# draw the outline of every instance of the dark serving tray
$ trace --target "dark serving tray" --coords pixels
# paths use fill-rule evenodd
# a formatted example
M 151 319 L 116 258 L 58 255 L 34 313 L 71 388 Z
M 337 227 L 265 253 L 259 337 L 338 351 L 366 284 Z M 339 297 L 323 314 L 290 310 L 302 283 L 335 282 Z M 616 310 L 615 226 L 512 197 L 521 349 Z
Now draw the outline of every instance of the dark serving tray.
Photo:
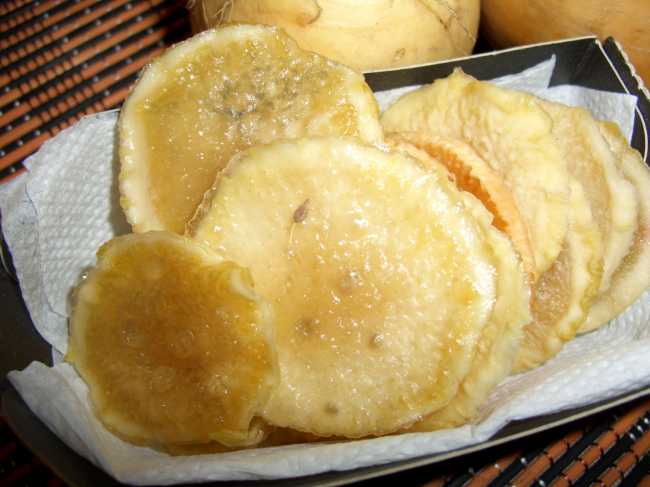
M 632 144 L 648 162 L 648 138 L 647 127 L 650 122 L 650 100 L 617 44 L 611 38 L 602 44 L 590 37 L 482 54 L 462 59 L 405 69 L 369 73 L 365 76 L 374 91 L 427 82 L 448 75 L 457 65 L 478 79 L 488 79 L 520 71 L 555 55 L 557 62 L 552 84 L 574 84 L 604 90 L 636 95 L 638 100 Z M 392 463 L 339 472 L 331 472 L 296 478 L 262 482 L 267 485 L 337 485 L 391 474 L 483 450 L 565 424 L 650 394 L 649 386 L 607 400 L 560 412 L 522 420 L 509 424 L 490 440 L 469 447 Z M 86 460 L 76 454 L 55 436 L 29 409 L 14 389 L 5 381 L 2 385 L 2 408 L 7 421 L 18 437 L 45 463 L 51 467 L 63 480 L 75 487 L 122 485 Z M 0 370 L 3 378 L 9 370 L 23 368 L 33 360 L 51 363 L 50 349 L 33 327 L 14 278 L 8 253 L 3 247 L 5 272 L 0 271 Z M 245 486 L 251 482 L 214 482 L 206 485 L 230 485 Z

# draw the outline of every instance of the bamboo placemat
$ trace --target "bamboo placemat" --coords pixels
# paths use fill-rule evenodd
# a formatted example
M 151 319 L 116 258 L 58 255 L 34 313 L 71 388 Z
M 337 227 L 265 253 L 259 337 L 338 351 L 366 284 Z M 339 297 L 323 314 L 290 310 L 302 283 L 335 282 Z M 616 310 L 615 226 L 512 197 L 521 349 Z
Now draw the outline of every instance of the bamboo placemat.
M 559 487 L 596 485 L 611 487 L 621 485 L 635 486 L 642 484 L 650 487 L 650 399 L 646 398 L 605 413 L 572 424 L 561 429 L 520 441 L 513 445 L 507 445 L 496 455 L 492 453 L 482 454 L 482 461 L 471 462 L 463 471 L 456 466 L 451 466 L 451 472 L 427 483 L 427 487 L 493 486 L 548 486 Z
M 22 161 L 39 148 L 42 143 L 87 114 L 119 107 L 141 68 L 168 45 L 189 35 L 189 25 L 183 1 L 174 0 L 44 0 L 24 1 L 0 1 L 0 133 L 0 180 L 5 180 L 23 169 Z
M 119 107 L 141 68 L 167 46 L 190 35 L 183 0 L 17 0 L 0 2 L 0 181 L 5 181 L 23 170 L 22 161 L 39 148 L 42 143 L 87 114 Z M 411 485 L 446 486 L 521 485 L 558 486 L 581 485 L 650 485 L 650 399 L 645 399 L 573 424 L 567 427 L 463 458 L 386 477 L 386 481 Z M 0 487 L 33 486 L 57 487 L 64 485 L 22 445 L 0 417 Z

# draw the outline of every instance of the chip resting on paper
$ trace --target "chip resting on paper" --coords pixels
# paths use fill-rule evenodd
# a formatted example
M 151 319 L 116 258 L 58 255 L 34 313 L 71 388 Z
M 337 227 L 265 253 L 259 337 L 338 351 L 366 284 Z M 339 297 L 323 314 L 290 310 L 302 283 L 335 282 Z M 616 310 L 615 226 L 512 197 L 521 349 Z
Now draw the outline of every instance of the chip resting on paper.
M 535 260 L 527 225 L 518 207 L 514 194 L 498 171 L 494 169 L 468 144 L 458 139 L 436 135 L 428 131 L 419 132 L 395 133 L 388 136 L 388 140 L 405 141 L 422 151 L 446 167 L 453 176 L 454 181 L 458 188 L 475 195 L 492 215 L 492 224 L 509 237 L 532 283 L 536 278 Z
M 585 332 L 594 330 L 613 319 L 635 301 L 650 285 L 650 171 L 638 152 L 630 147 L 617 126 L 611 123 L 600 122 L 599 127 L 608 144 L 617 157 L 617 166 L 625 178 L 635 189 L 636 201 L 638 205 L 636 228 L 630 249 L 612 274 L 610 287 L 596 298 L 580 331 Z
M 276 143 L 249 149 L 232 159 L 216 181 L 190 225 L 190 237 L 250 269 L 258 292 L 274 305 L 280 380 L 261 416 L 271 424 L 325 436 L 359 437 L 393 432 L 446 405 L 468 373 L 481 335 L 495 305 L 495 267 L 490 247 L 475 217 L 463 205 L 461 195 L 443 171 L 426 170 L 406 154 L 387 152 L 349 138 L 318 138 Z
M 276 357 L 272 343 L 271 310 L 253 291 L 250 273 L 184 237 L 165 232 L 149 232 L 114 238 L 99 249 L 97 265 L 91 269 L 77 290 L 70 325 L 70 341 L 66 360 L 72 363 L 89 387 L 90 397 L 98 417 L 109 430 L 131 442 L 160 448 L 214 442 L 231 447 L 254 445 L 263 440 L 265 433 L 259 414 L 278 378 Z
M 573 338 L 586 316 L 588 308 L 600 285 L 603 263 L 601 236 L 584 189 L 571 173 L 567 148 L 571 143 L 569 135 L 558 133 L 558 125 L 543 107 L 543 102 L 531 95 L 497 87 L 474 79 L 457 69 L 452 75 L 404 96 L 385 112 L 381 120 L 386 130 L 401 134 L 434 157 L 438 156 L 453 174 L 459 187 L 474 194 L 494 215 L 494 225 L 506 231 L 529 273 L 532 287 L 532 321 L 526 325 L 514 369 L 520 371 L 539 365 L 555 355 L 565 342 Z M 558 137 L 567 137 L 566 143 L 558 143 Z M 583 167 L 592 162 L 584 160 Z
M 480 420 L 491 410 L 489 396 L 508 375 L 537 367 L 552 357 L 578 333 L 618 313 L 647 287 L 647 213 L 640 197 L 649 181 L 634 152 L 609 125 L 597 123 L 585 110 L 573 109 L 475 80 L 459 71 L 403 97 L 384 114 L 382 135 L 374 102 L 367 103 L 368 88 L 354 72 L 300 50 L 275 29 L 263 27 L 230 26 L 172 49 L 167 60 L 151 67 L 133 93 L 120 122 L 122 202 L 136 233 L 107 243 L 98 253 L 98 263 L 77 290 L 68 358 L 88 385 L 93 406 L 104 425 L 123 439 L 180 456 L 228 450 L 452 428 Z M 304 86 L 299 76 L 286 104 L 268 75 L 278 63 L 291 62 L 307 78 L 314 62 L 330 81 Z M 160 208 L 179 219 L 170 231 L 144 232 L 134 221 L 128 190 L 149 200 L 147 221 L 157 224 Z M 190 117 L 201 118 L 215 73 L 227 117 L 206 131 Z M 254 54 L 246 66 L 227 54 L 211 67 L 223 40 Z M 210 175 L 194 164 L 208 153 L 196 141 L 206 132 L 214 143 Z M 256 106 L 235 110 L 240 90 L 231 81 L 255 88 L 242 98 Z M 166 164 L 181 173 L 154 181 L 153 174 Z M 177 101 L 184 85 L 194 87 L 186 107 Z M 259 87 L 269 90 L 265 107 L 257 106 Z M 337 111 L 349 102 L 356 107 L 341 119 Z M 275 110 L 281 105 L 294 120 L 291 125 Z M 178 145 L 176 135 L 189 137 L 191 143 Z M 312 96 L 313 85 L 326 91 Z
M 458 426 L 476 419 L 477 413 L 497 384 L 510 375 L 523 335 L 523 328 L 531 321 L 529 276 L 510 239 L 495 227 L 493 215 L 469 192 L 462 192 L 462 203 L 478 222 L 488 246 L 495 269 L 496 283 L 496 300 L 491 314 L 482 332 L 470 370 L 461 383 L 456 394 L 445 407 L 428 415 L 410 427 L 409 431 L 427 431 Z M 480 171 L 486 169 L 477 161 L 478 156 L 458 141 L 438 141 L 428 144 L 426 152 L 417 148 L 402 138 L 393 135 L 387 138 L 393 149 L 402 151 L 412 156 L 427 170 L 438 172 L 444 177 L 446 167 L 475 167 Z M 472 178 L 471 174 L 450 172 L 447 176 L 455 181 L 459 189 L 468 185 L 476 189 L 470 180 L 480 184 L 481 180 Z M 458 179 L 462 174 L 466 176 L 464 182 Z M 499 187 L 496 183 L 491 192 Z
M 134 231 L 167 230 L 182 234 L 188 221 L 218 172 L 235 153 L 243 148 L 276 140 L 311 135 L 342 135 L 357 136 L 370 143 L 382 139 L 376 102 L 362 75 L 316 54 L 300 49 L 294 41 L 278 28 L 247 25 L 233 25 L 203 32 L 171 48 L 147 67 L 129 95 L 121 112 L 119 124 L 119 143 L 121 204 Z
M 600 235 L 582 187 L 575 179 L 571 178 L 570 187 L 569 227 L 560 253 L 551 267 L 540 276 L 533 286 L 532 307 L 533 321 L 524 328 L 524 337 L 513 368 L 513 372 L 521 372 L 538 366 L 557 354 L 566 342 L 574 338 L 585 319 L 589 308 L 598 291 L 602 273 L 603 248 Z
M 553 137 L 551 119 L 541 108 L 532 95 L 500 88 L 487 82 L 480 82 L 456 69 L 453 74 L 403 96 L 382 115 L 382 125 L 387 132 L 408 133 L 412 132 L 458 139 L 470 145 L 503 180 L 512 193 L 520 212 L 527 224 L 529 241 L 532 247 L 537 277 L 549 268 L 560 253 L 568 226 L 569 185 L 566 163 Z M 535 167 L 534 175 L 530 175 L 531 167 Z
M 569 173 L 581 186 L 587 201 L 599 234 L 599 238 L 603 243 L 603 268 L 599 291 L 604 292 L 609 288 L 612 275 L 630 249 L 637 226 L 637 200 L 633 185 L 625 179 L 622 171 L 618 168 L 617 161 L 620 157 L 612 150 L 599 129 L 599 124 L 586 109 L 568 106 L 540 100 L 541 107 L 552 117 L 554 136 L 564 155 Z

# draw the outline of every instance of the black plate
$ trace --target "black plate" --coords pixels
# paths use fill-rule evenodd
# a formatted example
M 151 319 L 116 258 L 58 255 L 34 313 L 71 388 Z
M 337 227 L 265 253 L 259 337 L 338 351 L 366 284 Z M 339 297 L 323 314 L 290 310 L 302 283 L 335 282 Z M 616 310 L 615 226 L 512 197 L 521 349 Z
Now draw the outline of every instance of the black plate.
M 635 78 L 624 56 L 614 41 L 610 39 L 602 45 L 593 38 L 583 38 L 485 54 L 458 60 L 405 69 L 370 73 L 365 75 L 373 91 L 430 82 L 434 79 L 446 76 L 457 66 L 479 79 L 488 79 L 517 72 L 547 59 L 555 53 L 558 62 L 551 84 L 568 83 L 622 93 L 630 93 L 639 97 L 632 144 L 648 160 L 648 136 L 646 128 L 650 122 L 650 102 L 639 88 L 639 80 Z M 468 454 L 559 426 L 650 394 L 650 386 L 604 401 L 578 408 L 510 423 L 492 439 L 469 447 L 392 463 L 341 472 L 332 472 L 297 478 L 263 482 L 268 485 L 337 485 L 390 474 Z M 122 485 L 68 448 L 31 412 L 13 388 L 5 382 L 3 388 L 2 407 L 8 423 L 29 448 L 67 482 L 74 487 Z M 0 301 L 2 312 L 0 332 L 0 377 L 4 377 L 9 370 L 23 368 L 34 359 L 51 364 L 49 347 L 34 329 L 15 281 L 4 271 L 0 277 Z M 251 482 L 217 482 L 203 485 L 229 485 L 246 486 Z

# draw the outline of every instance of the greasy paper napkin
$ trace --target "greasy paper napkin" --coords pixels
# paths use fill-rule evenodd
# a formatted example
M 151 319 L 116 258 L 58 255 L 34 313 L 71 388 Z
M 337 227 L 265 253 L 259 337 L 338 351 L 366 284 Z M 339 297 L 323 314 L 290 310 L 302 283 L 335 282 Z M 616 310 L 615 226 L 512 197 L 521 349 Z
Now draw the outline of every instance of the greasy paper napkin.
M 222 454 L 172 457 L 159 452 L 125 443 L 105 430 L 92 413 L 85 385 L 70 365 L 61 362 L 51 368 L 37 362 L 8 376 L 31 409 L 69 446 L 123 482 L 138 484 L 163 484 L 224 479 L 251 479 L 301 476 L 331 470 L 344 470 L 441 452 L 486 440 L 510 421 L 595 402 L 650 384 L 650 292 L 646 292 L 630 309 L 603 329 L 570 342 L 559 355 L 538 369 L 506 379 L 492 394 L 476 424 L 430 433 L 414 433 L 346 442 L 329 442 L 247 450 Z M 45 144 L 26 164 L 28 172 L 0 189 L 3 231 L 11 250 L 23 295 L 35 326 L 59 353 L 67 347 L 67 322 L 69 294 L 86 268 L 93 264 L 98 246 L 115 235 L 129 231 L 118 205 L 116 185 L 115 137 L 116 111 L 86 117 Z M 602 118 L 617 121 L 627 135 L 631 136 L 635 97 L 572 87 L 546 89 L 554 65 L 553 60 L 514 76 L 498 81 L 507 87 L 523 89 L 570 104 L 584 105 Z M 390 93 L 378 93 L 378 99 L 383 106 L 392 98 Z

